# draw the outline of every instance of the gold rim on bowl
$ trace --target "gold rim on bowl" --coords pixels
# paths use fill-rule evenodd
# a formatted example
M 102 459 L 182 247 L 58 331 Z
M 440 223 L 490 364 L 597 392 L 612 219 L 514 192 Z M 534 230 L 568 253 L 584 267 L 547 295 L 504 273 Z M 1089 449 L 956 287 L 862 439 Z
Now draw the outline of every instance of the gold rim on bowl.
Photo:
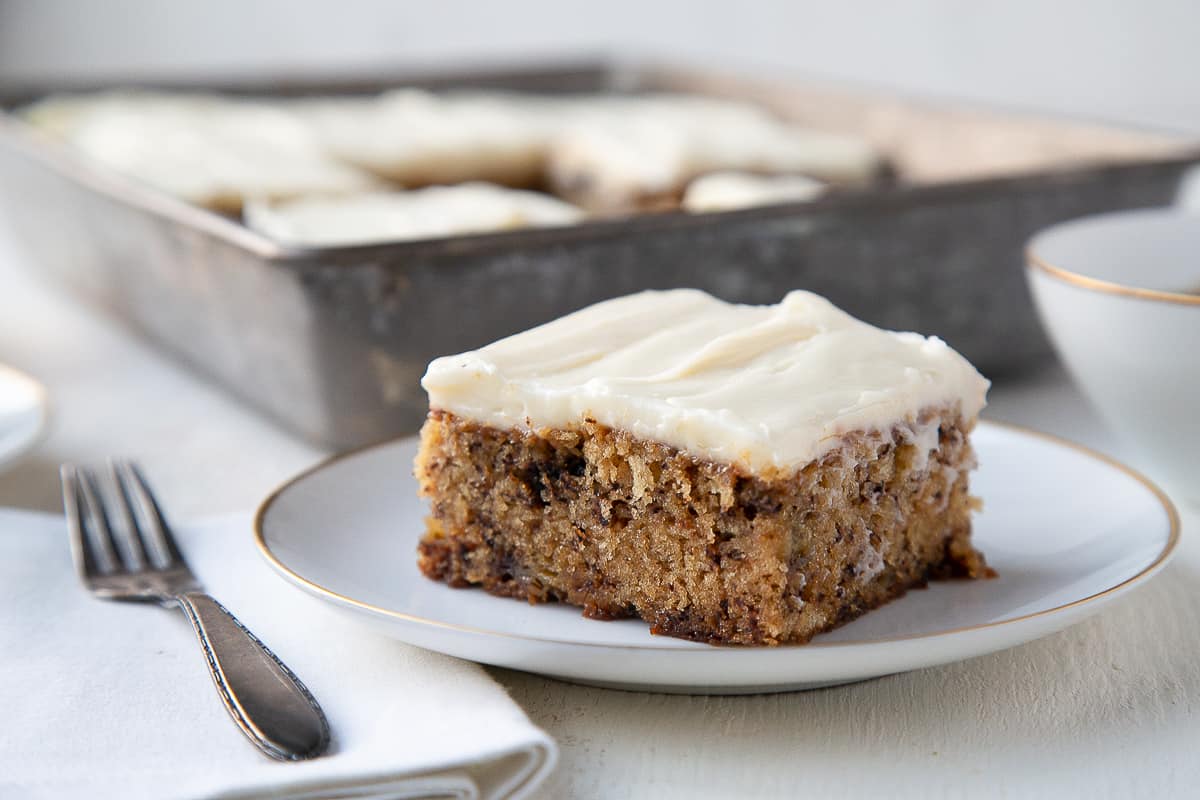
M 1030 240 L 1025 249 L 1026 264 L 1029 269 L 1035 269 L 1061 281 L 1078 287 L 1103 293 L 1182 305 L 1200 305 L 1200 294 L 1194 294 L 1145 288 L 1092 277 L 1053 264 L 1037 254 L 1036 246 L 1039 239 L 1065 225 L 1071 225 L 1081 221 L 1116 216 L 1126 211 L 1079 218 L 1054 225 L 1038 233 Z M 1190 216 L 1183 212 L 1163 209 L 1165 215 Z M 1200 225 L 1200 216 L 1196 221 Z

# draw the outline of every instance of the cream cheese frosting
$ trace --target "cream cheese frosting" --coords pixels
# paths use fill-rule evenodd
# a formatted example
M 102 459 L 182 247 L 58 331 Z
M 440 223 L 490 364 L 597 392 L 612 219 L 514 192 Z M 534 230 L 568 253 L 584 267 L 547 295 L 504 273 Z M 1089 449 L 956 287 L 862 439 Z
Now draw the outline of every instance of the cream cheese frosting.
M 555 131 L 562 125 L 563 102 L 545 97 L 504 92 L 458 91 L 435 93 L 407 87 L 372 97 L 325 98 L 297 101 L 287 107 L 311 127 L 318 141 L 334 156 L 407 186 L 479 180 L 516 185 L 533 185 L 540 181 L 546 150 Z
M 359 194 L 336 197 L 303 198 L 279 203 L 252 201 L 245 206 L 243 214 L 246 225 L 284 244 L 306 246 L 325 246 L 419 239 L 522 228 L 568 225 L 579 221 L 583 215 L 581 210 L 551 196 L 476 182 L 416 190 Z
M 422 381 L 432 407 L 500 428 L 571 428 L 588 419 L 643 438 L 660 441 L 707 460 L 740 465 L 758 474 L 796 469 L 826 454 L 849 432 L 915 425 L 924 408 L 949 408 L 972 420 L 983 407 L 989 383 L 961 356 L 936 337 L 886 331 L 857 320 L 814 293 L 793 290 L 776 306 L 731 305 L 695 289 L 644 292 L 603 302 L 476 350 L 433 360 Z
M 193 203 L 226 209 L 238 207 L 246 197 L 282 198 L 316 194 L 337 194 L 378 188 L 380 182 L 374 176 L 327 154 L 304 122 L 272 103 L 203 94 L 113 91 L 94 95 L 51 97 L 25 110 L 26 118 L 47 132 L 63 138 L 93 160 Z
M 869 180 L 879 168 L 881 158 L 867 142 L 856 137 L 797 127 L 749 104 L 706 97 L 678 95 L 651 95 L 613 98 L 577 108 L 551 145 L 547 166 L 550 183 L 563 196 L 596 211 L 635 207 L 640 199 L 674 194 L 699 175 L 720 170 L 801 174 L 823 180 L 857 183 Z
M 816 199 L 828 189 L 827 184 L 802 175 L 762 175 L 751 173 L 731 171 L 720 171 L 703 175 L 689 183 L 682 198 L 681 205 L 684 210 L 694 213 L 716 212 L 748 208 L 781 203 L 804 202 Z
M 533 95 L 510 92 L 457 90 L 438 93 L 407 87 L 378 95 L 275 99 L 137 90 L 51 96 L 22 110 L 26 119 L 45 132 L 63 138 L 94 159 L 190 201 L 227 210 L 237 210 L 245 199 L 329 195 L 377 189 L 384 179 L 409 187 L 479 181 L 522 187 L 545 184 L 570 201 L 594 211 L 622 212 L 658 202 L 674 202 L 691 179 L 719 170 L 807 175 L 819 179 L 855 184 L 872 178 L 880 164 L 879 154 L 861 138 L 799 127 L 746 102 L 694 95 L 648 94 Z
M 878 166 L 879 156 L 861 139 L 801 128 L 778 119 L 757 106 L 733 100 L 673 94 L 555 96 L 461 90 L 437 93 L 407 87 L 375 97 L 309 99 L 288 106 L 311 126 L 320 142 L 335 156 L 406 185 L 455 182 L 472 179 L 519 185 L 537 184 L 545 174 L 551 185 L 567 196 L 577 195 L 595 208 L 610 209 L 634 205 L 640 197 L 676 192 L 691 177 L 718 169 L 800 172 L 847 181 L 867 180 Z

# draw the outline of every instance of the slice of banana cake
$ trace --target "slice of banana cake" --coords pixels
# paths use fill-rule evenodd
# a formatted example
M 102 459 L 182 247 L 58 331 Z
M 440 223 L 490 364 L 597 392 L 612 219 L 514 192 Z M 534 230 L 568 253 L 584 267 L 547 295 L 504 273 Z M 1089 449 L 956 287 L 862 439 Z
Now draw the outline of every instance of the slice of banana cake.
M 467 353 L 434 360 L 423 379 L 430 404 L 415 473 L 431 509 L 418 557 L 423 574 L 457 587 L 480 586 L 493 594 L 539 602 L 555 600 L 581 606 L 589 618 L 640 617 L 657 633 L 722 644 L 764 645 L 802 643 L 937 577 L 983 577 L 991 572 L 971 543 L 970 471 L 975 464 L 969 438 L 989 385 L 966 360 L 937 338 L 885 331 L 860 322 L 814 294 L 796 290 L 772 307 L 729 304 L 697 290 L 646 292 L 611 300 Z

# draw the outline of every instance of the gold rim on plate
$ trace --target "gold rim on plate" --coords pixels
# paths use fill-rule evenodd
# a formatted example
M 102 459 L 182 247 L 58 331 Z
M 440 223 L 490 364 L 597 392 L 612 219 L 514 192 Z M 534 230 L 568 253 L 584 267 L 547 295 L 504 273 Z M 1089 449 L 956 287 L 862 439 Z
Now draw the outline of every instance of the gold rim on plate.
M 1064 611 L 1098 601 L 1142 583 L 1162 568 L 1172 555 L 1179 541 L 1181 525 L 1178 511 L 1164 491 L 1143 475 L 1112 457 L 1064 438 L 1011 423 L 983 420 L 982 425 L 1023 433 L 1073 450 L 1116 469 L 1142 485 L 1157 499 L 1167 517 L 1170 530 L 1166 544 L 1154 560 L 1136 574 L 1105 590 L 1062 605 L 1003 620 L 933 632 L 872 639 L 858 642 L 821 642 L 773 647 L 713 647 L 691 650 L 668 646 L 619 644 L 585 641 L 565 641 L 551 638 L 502 632 L 430 619 L 362 602 L 321 585 L 295 572 L 270 550 L 265 539 L 263 522 L 274 503 L 287 490 L 310 476 L 336 463 L 372 450 L 393 446 L 411 437 L 402 437 L 358 448 L 330 457 L 303 471 L 276 488 L 260 504 L 253 521 L 255 544 L 262 555 L 275 570 L 311 592 L 342 604 L 396 620 L 463 633 L 488 637 L 559 643 L 575 646 L 649 651 L 746 653 L 795 649 L 822 649 L 866 646 L 905 641 L 931 639 L 980 630 L 998 628 Z

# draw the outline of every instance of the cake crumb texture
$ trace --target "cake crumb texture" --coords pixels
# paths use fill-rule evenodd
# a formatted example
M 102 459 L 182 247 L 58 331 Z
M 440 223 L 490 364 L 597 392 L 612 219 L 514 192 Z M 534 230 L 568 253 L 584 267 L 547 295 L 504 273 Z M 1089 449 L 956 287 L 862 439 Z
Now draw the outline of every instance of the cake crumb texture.
M 641 617 L 657 633 L 712 643 L 746 645 L 802 643 L 936 578 L 990 576 L 983 556 L 972 547 L 968 475 L 975 462 L 968 438 L 972 424 L 954 410 L 930 408 L 888 430 L 852 432 L 819 459 L 787 475 L 760 476 L 734 465 L 712 461 L 587 420 L 573 428 L 502 429 L 433 408 L 423 428 L 415 475 L 432 510 L 418 551 L 423 574 L 456 587 L 480 586 L 493 594 L 536 602 L 558 601 L 577 605 L 591 618 Z

